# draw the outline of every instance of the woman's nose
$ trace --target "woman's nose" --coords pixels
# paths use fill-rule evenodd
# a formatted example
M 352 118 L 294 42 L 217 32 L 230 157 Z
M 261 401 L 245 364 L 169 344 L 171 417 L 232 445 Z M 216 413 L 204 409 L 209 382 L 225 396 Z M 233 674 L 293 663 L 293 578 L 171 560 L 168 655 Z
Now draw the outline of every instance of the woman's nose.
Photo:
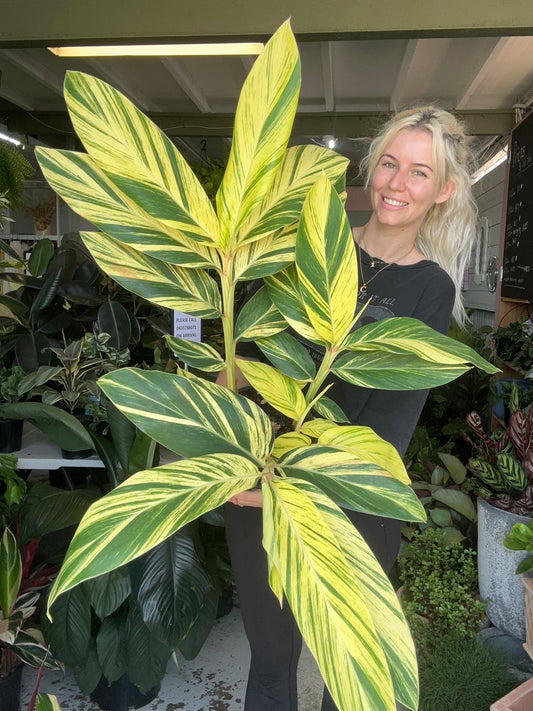
M 395 190 L 404 190 L 406 183 L 406 178 L 405 173 L 401 170 L 396 170 L 390 178 L 389 183 L 390 187 Z

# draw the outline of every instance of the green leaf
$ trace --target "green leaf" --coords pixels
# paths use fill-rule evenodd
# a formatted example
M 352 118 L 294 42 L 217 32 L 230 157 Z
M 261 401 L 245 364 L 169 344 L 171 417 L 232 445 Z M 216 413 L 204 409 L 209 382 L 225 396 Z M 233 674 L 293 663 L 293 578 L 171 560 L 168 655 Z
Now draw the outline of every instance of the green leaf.
M 122 368 L 99 378 L 99 385 L 110 400 L 141 430 L 171 450 L 186 457 L 218 452 L 232 453 L 263 462 L 269 454 L 273 439 L 272 427 L 268 418 L 258 405 L 226 388 L 195 377 L 131 368 Z
M 39 693 L 36 698 L 35 711 L 61 711 L 61 709 L 56 696 L 52 694 Z
M 335 401 L 323 395 L 320 399 L 313 404 L 313 409 L 317 414 L 334 422 L 343 423 L 349 423 L 349 419 Z
M 32 250 L 28 263 L 28 269 L 31 275 L 38 277 L 43 275 L 54 253 L 54 245 L 50 239 L 45 238 L 38 240 Z
M 43 615 L 42 621 L 43 633 L 55 656 L 73 666 L 81 666 L 85 664 L 91 639 L 91 612 L 88 597 L 84 586 L 80 586 L 68 592 L 54 602 L 53 606 L 49 607 L 49 614 L 52 620 Z
M 127 621 L 127 613 L 126 609 L 121 609 L 115 615 L 104 618 L 96 636 L 96 644 L 98 659 L 103 673 L 109 684 L 115 681 L 128 672 L 127 645 L 128 640 Z
M 467 472 L 466 468 L 458 458 L 453 455 L 443 452 L 439 452 L 438 455 L 455 483 L 459 485 L 463 483 L 466 477 Z
M 304 204 L 297 234 L 295 258 L 300 294 L 310 322 L 322 340 L 329 344 L 339 344 L 352 326 L 356 306 L 357 284 L 357 261 L 351 229 L 342 203 L 326 176 L 322 176 L 312 188 Z
M 127 310 L 121 303 L 113 300 L 110 300 L 103 303 L 98 310 L 96 321 L 99 333 L 108 333 L 111 337 L 108 342 L 108 346 L 112 347 L 120 351 L 126 348 L 130 342 L 131 334 L 131 321 Z
M 519 563 L 515 572 L 519 575 L 533 570 L 533 556 L 527 556 L 524 560 Z
M 154 635 L 172 649 L 181 644 L 191 625 L 202 614 L 202 609 L 213 589 L 213 583 L 199 559 L 192 540 L 185 535 L 175 534 L 149 552 L 138 561 L 140 586 L 136 590 L 136 597 L 145 623 Z
M 157 303 L 167 308 L 181 311 L 204 318 L 215 318 L 221 315 L 220 304 L 220 295 L 215 281 L 204 270 L 188 269 L 166 263 L 145 255 L 103 233 L 81 232 L 83 241 L 101 268 L 123 287 L 150 301 Z
M 311 444 L 311 438 L 300 432 L 288 432 L 280 435 L 275 439 L 272 454 L 274 458 L 279 459 L 284 454 L 297 448 L 303 447 Z
M 70 451 L 76 451 L 93 448 L 93 443 L 91 437 L 78 419 L 69 413 L 51 405 L 35 402 L 21 402 L 3 406 L 0 408 L 4 417 L 27 420 L 44 433 L 46 437 L 63 449 Z
M 18 320 L 24 317 L 29 311 L 29 307 L 22 302 L 9 296 L 0 293 L 0 306 L 4 307 L 3 312 L 6 308 L 15 320 Z
M 441 527 L 452 526 L 452 520 L 450 512 L 448 509 L 437 508 L 429 509 L 429 515 L 431 519 L 437 526 Z
M 297 382 L 267 364 L 257 361 L 237 359 L 237 365 L 253 388 L 271 405 L 280 412 L 297 421 L 304 413 L 307 407 L 305 398 Z
M 433 498 L 436 500 L 461 514 L 473 522 L 477 521 L 477 514 L 475 506 L 470 496 L 462 491 L 447 487 L 438 489 L 432 493 Z
M 443 365 L 425 361 L 415 355 L 400 355 L 395 353 L 379 352 L 362 352 L 360 353 L 346 353 L 338 357 L 332 367 L 332 373 L 351 384 L 369 388 L 374 388 L 390 390 L 412 390 L 432 388 L 447 383 L 466 372 L 470 368 L 460 365 Z
M 102 619 L 110 615 L 116 611 L 128 597 L 131 592 L 131 587 L 129 575 L 127 569 L 120 568 L 107 574 L 93 579 L 85 583 L 90 603 L 98 617 Z
M 351 566 L 341 553 L 338 542 L 328 519 L 334 516 L 343 517 L 342 513 L 333 507 L 330 501 L 309 485 L 298 488 L 284 481 L 263 485 L 263 515 L 264 545 L 283 586 L 285 594 L 306 642 L 318 663 L 321 673 L 338 707 L 354 711 L 366 708 L 383 711 L 393 708 L 393 691 L 386 660 L 361 588 Z M 352 527 L 346 527 L 349 543 L 358 551 L 359 543 Z M 375 561 L 372 568 L 378 569 Z
M 276 307 L 272 304 L 265 286 L 263 286 L 245 303 L 238 316 L 235 329 L 235 341 L 249 341 L 270 336 L 279 332 L 287 328 L 287 323 L 283 318 L 281 314 Z
M 259 477 L 258 469 L 246 458 L 230 454 L 219 454 L 188 459 L 135 474 L 92 505 L 77 529 L 50 595 L 49 606 L 66 591 L 86 580 L 108 572 L 136 558 L 162 542 L 186 524 L 226 502 L 231 496 L 256 485 Z
M 192 170 L 169 138 L 122 94 L 101 80 L 79 72 L 68 71 L 65 80 L 65 99 L 73 125 L 90 156 L 118 189 L 130 199 L 137 211 L 143 210 L 164 227 L 180 231 L 187 237 L 202 244 L 214 246 L 218 243 L 218 223 L 209 199 Z
M 175 337 L 168 335 L 165 337 L 169 348 L 174 352 L 177 357 L 189 366 L 208 372 L 217 372 L 221 370 L 225 367 L 225 363 L 219 354 L 213 347 L 206 343 L 202 343 L 194 342 L 184 338 Z
M 281 332 L 265 338 L 257 338 L 256 343 L 262 352 L 279 371 L 291 378 L 298 381 L 309 382 L 315 377 L 316 371 L 316 365 L 308 351 L 296 338 L 285 332 Z
M 72 209 L 107 234 L 145 254 L 170 263 L 193 267 L 215 267 L 217 263 L 215 249 L 187 238 L 180 232 L 158 222 L 119 191 L 88 155 L 79 153 L 42 148 L 36 148 L 36 154 L 42 169 L 49 183 L 62 197 Z
M 528 476 L 520 463 L 514 456 L 507 452 L 503 451 L 498 453 L 496 457 L 498 468 L 507 486 L 516 492 L 521 492 L 525 490 L 529 482 Z
M 500 370 L 488 362 L 473 349 L 454 339 L 438 332 L 416 319 L 405 317 L 395 317 L 390 319 L 384 319 L 366 325 L 351 333 L 346 343 L 346 349 L 354 351 L 374 351 L 378 349 L 386 352 L 400 354 L 413 354 L 426 361 L 444 365 L 455 366 L 469 363 L 491 374 Z
M 297 106 L 300 83 L 300 64 L 296 41 L 286 21 L 271 38 L 254 64 L 242 88 L 236 112 L 232 145 L 227 167 L 217 195 L 217 206 L 222 236 L 222 245 L 226 249 L 243 241 L 238 232 L 271 187 L 283 156 L 291 133 L 292 125 Z
M 425 512 L 411 488 L 388 474 L 377 465 L 363 461 L 351 453 L 327 445 L 313 445 L 292 451 L 280 458 L 276 466 L 284 475 L 310 482 L 329 496 L 340 506 L 364 512 L 409 521 L 424 521 L 426 517 Z
M 297 228 L 297 223 L 293 223 L 277 232 L 250 243 L 246 243 L 235 250 L 233 262 L 234 281 L 258 279 L 278 272 L 290 265 L 294 260 L 294 252 Z
M 15 537 L 9 528 L 5 528 L 0 544 L 0 606 L 4 619 L 8 619 L 19 592 L 22 576 L 22 564 Z

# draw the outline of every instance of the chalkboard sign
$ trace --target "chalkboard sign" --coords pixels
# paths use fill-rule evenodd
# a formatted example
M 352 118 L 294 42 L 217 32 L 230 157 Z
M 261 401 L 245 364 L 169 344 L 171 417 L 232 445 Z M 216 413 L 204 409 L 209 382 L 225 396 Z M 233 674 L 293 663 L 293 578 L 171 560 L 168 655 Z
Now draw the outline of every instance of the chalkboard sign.
M 503 258 L 503 268 L 501 290 L 501 297 L 523 301 L 533 301 L 533 112 L 512 131 L 510 144 L 510 159 L 508 165 L 508 187 Z

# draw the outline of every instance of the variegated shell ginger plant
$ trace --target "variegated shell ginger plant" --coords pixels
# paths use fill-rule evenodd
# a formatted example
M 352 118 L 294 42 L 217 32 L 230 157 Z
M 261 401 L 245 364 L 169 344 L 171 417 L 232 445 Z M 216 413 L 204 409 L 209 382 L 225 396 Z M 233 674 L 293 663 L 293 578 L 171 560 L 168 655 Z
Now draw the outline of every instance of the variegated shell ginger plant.
M 284 594 L 340 710 L 394 711 L 396 698 L 409 708 L 417 708 L 418 687 L 415 649 L 393 589 L 357 530 L 349 523 L 339 506 L 411 521 L 425 519 L 397 451 L 368 429 L 349 425 L 326 394 L 328 374 L 362 386 L 395 389 L 426 388 L 449 381 L 475 365 L 492 373 L 493 367 L 468 348 L 411 319 L 395 318 L 352 331 L 356 319 L 357 261 L 343 202 L 345 158 L 315 145 L 287 148 L 298 99 L 301 66 L 295 41 L 288 22 L 277 31 L 255 63 L 243 87 L 236 114 L 231 154 L 214 209 L 193 173 L 169 139 L 123 96 L 98 79 L 76 73 L 66 75 L 65 94 L 71 120 L 88 154 L 39 148 L 39 162 L 50 184 L 71 207 L 101 230 L 81 235 L 99 265 L 122 286 L 158 304 L 204 318 L 223 318 L 224 358 L 208 345 L 167 338 L 182 361 L 209 374 L 205 379 L 186 372 L 175 374 L 131 368 L 120 369 L 98 380 L 105 394 L 143 431 L 184 459 L 135 474 L 92 506 L 76 532 L 48 603 L 77 584 L 123 565 L 160 543 L 187 523 L 262 482 L 264 545 L 269 557 L 270 586 L 281 601 Z M 271 422 L 259 405 L 235 392 L 236 363 L 267 402 L 294 421 L 293 432 L 275 437 Z M 235 319 L 233 303 L 236 282 L 260 278 L 266 282 Z M 236 343 L 255 340 L 271 364 L 236 359 Z M 323 347 L 324 357 L 318 369 L 288 328 Z M 212 383 L 214 373 L 226 369 L 228 388 Z

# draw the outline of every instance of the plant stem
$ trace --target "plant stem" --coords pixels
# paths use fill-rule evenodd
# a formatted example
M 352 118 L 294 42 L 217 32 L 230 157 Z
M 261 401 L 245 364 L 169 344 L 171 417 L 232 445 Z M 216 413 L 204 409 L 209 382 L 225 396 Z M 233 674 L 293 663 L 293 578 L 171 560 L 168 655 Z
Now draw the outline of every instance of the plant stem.
M 226 367 L 227 388 L 236 393 L 237 388 L 236 377 L 235 352 L 234 327 L 234 315 L 235 283 L 233 279 L 233 254 L 224 255 L 222 262 L 221 280 L 222 302 L 222 321 Z

